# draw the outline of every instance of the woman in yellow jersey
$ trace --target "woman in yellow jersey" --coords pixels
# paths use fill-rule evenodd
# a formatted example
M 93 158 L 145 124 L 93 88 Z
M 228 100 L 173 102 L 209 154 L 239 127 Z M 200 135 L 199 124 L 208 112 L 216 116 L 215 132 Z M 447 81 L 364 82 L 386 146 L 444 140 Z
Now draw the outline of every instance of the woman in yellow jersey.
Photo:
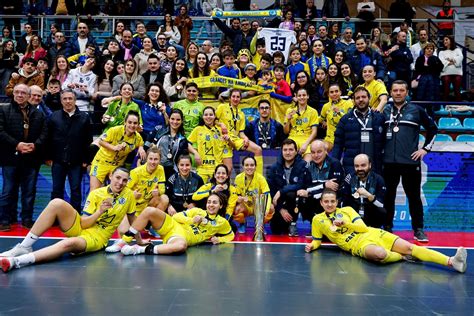
M 192 199 L 197 202 L 197 206 L 203 207 L 205 199 L 213 192 L 221 192 L 226 196 L 227 200 L 227 204 L 225 218 L 230 219 L 234 212 L 238 198 L 237 191 L 236 187 L 230 183 L 230 174 L 227 168 L 224 164 L 221 164 L 216 167 L 212 178 L 209 183 L 203 185 L 193 194 Z
M 131 242 L 135 234 L 143 229 L 150 223 L 151 225 L 163 239 L 163 244 L 157 245 L 151 244 L 146 246 L 134 245 L 126 245 L 121 250 L 122 254 L 127 255 L 149 254 L 150 255 L 163 255 L 184 252 L 189 246 L 193 246 L 208 241 L 212 242 L 214 245 L 232 241 L 235 236 L 229 223 L 223 216 L 226 206 L 226 198 L 220 193 L 212 193 L 207 200 L 206 209 L 194 208 L 176 214 L 172 217 L 164 212 L 156 208 L 146 208 L 144 212 L 135 220 L 130 229 L 122 238 L 125 242 Z
M 4 272 L 36 263 L 50 261 L 58 258 L 67 253 L 82 254 L 80 253 L 98 251 L 106 246 L 110 238 L 126 214 L 131 221 L 135 207 L 135 200 L 132 191 L 126 187 L 129 176 L 128 170 L 118 167 L 110 175 L 110 185 L 90 192 L 86 202 L 82 216 L 68 203 L 60 199 L 53 199 L 41 213 L 39 217 L 23 241 L 12 249 L 1 254 L 0 265 Z M 44 232 L 54 225 L 57 220 L 60 228 L 68 238 L 62 240 L 52 245 L 33 252 L 32 246 Z
M 306 89 L 302 88 L 296 91 L 297 104 L 286 111 L 284 123 L 284 130 L 285 134 L 289 134 L 288 138 L 293 140 L 297 143 L 299 152 L 305 160 L 309 161 L 311 160 L 309 144 L 316 138 L 319 119 L 318 114 L 316 110 L 308 106 L 309 97 Z
M 369 91 L 370 95 L 369 105 L 374 111 L 382 112 L 388 100 L 388 92 L 384 83 L 380 80 L 376 80 L 375 77 L 376 76 L 375 67 L 372 65 L 365 65 L 362 70 L 362 75 L 364 82 L 362 85 L 364 87 Z
M 197 166 L 197 173 L 203 180 L 206 184 L 214 173 L 215 167 L 223 162 L 223 155 L 228 153 L 229 149 L 227 142 L 230 142 L 230 138 L 226 129 L 222 130 L 220 126 L 216 125 L 216 117 L 214 107 L 208 106 L 203 111 L 202 124 L 193 129 L 187 140 L 197 148 L 200 160 L 196 160 Z
M 233 146 L 231 146 L 237 150 L 244 150 L 253 153 L 259 165 L 258 173 L 263 174 L 263 165 L 262 148 L 248 139 L 244 132 L 245 130 L 245 114 L 238 108 L 242 98 L 242 92 L 237 89 L 231 89 L 229 103 L 227 104 L 220 104 L 217 109 L 216 114 L 217 119 L 226 126 Z M 232 168 L 232 162 L 233 152 L 230 146 L 227 153 L 223 155 L 224 163 L 231 173 Z
M 130 173 L 130 179 L 127 185 L 128 188 L 132 190 L 136 201 L 135 213 L 135 217 L 138 217 L 145 208 L 150 206 L 165 210 L 168 208 L 169 200 L 168 196 L 165 193 L 165 183 L 166 181 L 164 168 L 160 164 L 160 149 L 157 147 L 152 147 L 147 150 L 147 159 L 145 164 L 134 169 Z M 121 240 L 119 239 L 112 245 L 106 248 L 105 251 L 110 253 L 119 251 L 126 244 Z M 118 228 L 119 235 L 123 235 L 131 227 L 128 218 L 124 218 Z M 137 234 L 136 239 L 138 243 L 142 243 L 141 235 Z
M 245 233 L 245 218 L 254 214 L 255 199 L 261 195 L 265 195 L 267 199 L 264 222 L 266 223 L 270 221 L 274 213 L 274 207 L 271 201 L 269 186 L 265 178 L 262 174 L 255 172 L 257 163 L 254 157 L 249 156 L 243 159 L 242 164 L 244 171 L 236 176 L 235 181 L 238 197 L 236 206 L 233 215 L 233 219 L 240 224 L 238 231 L 241 233 Z
M 328 146 L 327 148 L 328 152 L 331 151 L 334 145 L 334 134 L 336 130 L 337 125 L 339 121 L 353 106 L 352 100 L 347 100 L 341 99 L 341 90 L 339 84 L 335 83 L 330 85 L 328 92 L 329 98 L 330 100 L 323 106 L 319 120 L 319 122 L 322 128 L 327 128 L 326 136 L 324 139 Z
M 436 263 L 446 266 L 450 266 L 457 271 L 463 273 L 467 267 L 467 252 L 463 247 L 458 248 L 455 256 L 451 257 L 430 249 L 412 244 L 393 234 L 383 230 L 366 226 L 358 213 L 350 207 L 337 208 L 337 193 L 326 188 L 322 194 L 320 202 L 325 212 L 315 215 L 312 221 L 312 235 L 313 241 L 305 246 L 305 251 L 310 252 L 319 248 L 323 235 L 343 250 L 350 252 L 355 256 L 359 256 L 368 260 L 380 263 L 389 263 L 404 260 L 410 261 L 417 260 Z
M 143 148 L 143 140 L 138 132 L 139 122 L 139 113 L 130 110 L 125 118 L 125 125 L 113 127 L 100 137 L 99 143 L 100 147 L 91 165 L 90 178 L 90 192 L 102 186 L 107 175 L 116 168 L 123 165 L 129 153 L 138 148 L 138 154 L 143 161 L 146 157 L 146 154 Z
M 193 67 L 189 69 L 189 74 L 191 78 L 197 78 L 209 76 L 215 76 L 216 74 L 209 66 L 209 61 L 207 55 L 201 52 L 196 55 L 196 61 Z M 208 88 L 199 88 L 200 94 L 200 99 L 210 99 L 215 100 L 216 94 L 219 89 L 212 87 Z

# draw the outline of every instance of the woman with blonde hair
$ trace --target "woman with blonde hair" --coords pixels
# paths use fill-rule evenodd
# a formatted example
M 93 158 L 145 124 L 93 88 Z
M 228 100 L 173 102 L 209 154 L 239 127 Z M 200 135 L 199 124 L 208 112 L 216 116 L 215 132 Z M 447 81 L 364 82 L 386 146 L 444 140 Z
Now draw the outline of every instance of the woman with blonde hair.
M 114 77 L 113 82 L 112 95 L 119 95 L 119 90 L 123 83 L 129 83 L 133 86 L 134 90 L 133 97 L 140 99 L 144 97 L 146 90 L 146 86 L 144 78 L 138 73 L 138 67 L 136 61 L 132 59 L 125 61 L 125 69 L 123 73 L 118 75 Z

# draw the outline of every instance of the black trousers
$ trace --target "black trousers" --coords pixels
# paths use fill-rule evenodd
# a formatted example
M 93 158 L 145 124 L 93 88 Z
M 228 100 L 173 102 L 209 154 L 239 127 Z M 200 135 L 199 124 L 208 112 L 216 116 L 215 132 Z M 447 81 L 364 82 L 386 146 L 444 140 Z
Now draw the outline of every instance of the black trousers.
M 423 208 L 421 198 L 421 165 L 397 164 L 386 163 L 384 166 L 384 177 L 386 188 L 384 206 L 387 212 L 387 216 L 385 226 L 391 228 L 393 227 L 393 219 L 395 212 L 395 203 L 397 187 L 401 177 L 402 185 L 409 203 L 409 210 L 412 220 L 412 226 L 413 230 L 424 228 L 423 215 Z
M 281 209 L 286 209 L 293 218 L 293 221 L 296 221 L 298 218 L 298 213 L 295 213 L 296 201 L 296 192 L 290 192 L 279 199 L 274 215 L 270 222 L 270 226 L 273 234 L 281 234 L 288 233 L 288 230 L 290 223 L 285 221 L 282 216 L 280 212 Z

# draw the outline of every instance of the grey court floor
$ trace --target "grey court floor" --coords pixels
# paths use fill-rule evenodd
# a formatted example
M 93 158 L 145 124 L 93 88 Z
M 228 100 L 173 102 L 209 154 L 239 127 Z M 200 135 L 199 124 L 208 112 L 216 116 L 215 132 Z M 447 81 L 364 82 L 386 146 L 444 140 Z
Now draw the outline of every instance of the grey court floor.
M 189 249 L 186 254 L 174 256 L 146 256 L 124 257 L 120 254 L 107 254 L 103 252 L 82 256 L 65 256 L 59 261 L 28 267 L 0 275 L 0 315 L 292 315 L 474 315 L 474 251 L 469 250 L 470 266 L 465 274 L 459 274 L 447 268 L 429 264 L 398 263 L 384 266 L 370 263 L 342 252 L 334 247 L 328 246 L 310 254 L 304 253 L 302 244 L 266 244 L 235 243 L 216 246 L 204 245 Z M 21 239 L 3 237 L 0 241 L 0 250 L 11 247 Z M 42 239 L 34 246 L 39 248 L 57 241 L 51 239 Z M 441 249 L 446 254 L 453 255 L 454 249 Z

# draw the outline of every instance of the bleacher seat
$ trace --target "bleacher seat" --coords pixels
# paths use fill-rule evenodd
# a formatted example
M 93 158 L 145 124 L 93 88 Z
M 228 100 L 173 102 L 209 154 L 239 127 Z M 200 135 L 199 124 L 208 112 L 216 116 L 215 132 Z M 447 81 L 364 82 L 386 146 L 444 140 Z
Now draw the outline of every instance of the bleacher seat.
M 437 134 L 435 138 L 435 141 L 440 142 L 452 142 L 453 140 L 451 136 L 447 134 Z
M 459 119 L 458 118 L 450 117 L 442 117 L 439 119 L 438 126 L 440 130 L 463 130 L 464 128 Z
M 470 131 L 474 131 L 474 118 L 467 118 L 463 121 L 463 125 L 465 129 Z
M 457 142 L 474 142 L 474 135 L 466 134 L 461 134 L 457 136 L 456 139 Z
M 445 106 L 441 106 L 441 108 L 433 113 L 435 113 L 435 115 L 441 116 L 445 116 L 449 115 L 449 111 L 448 111 L 443 107 Z

